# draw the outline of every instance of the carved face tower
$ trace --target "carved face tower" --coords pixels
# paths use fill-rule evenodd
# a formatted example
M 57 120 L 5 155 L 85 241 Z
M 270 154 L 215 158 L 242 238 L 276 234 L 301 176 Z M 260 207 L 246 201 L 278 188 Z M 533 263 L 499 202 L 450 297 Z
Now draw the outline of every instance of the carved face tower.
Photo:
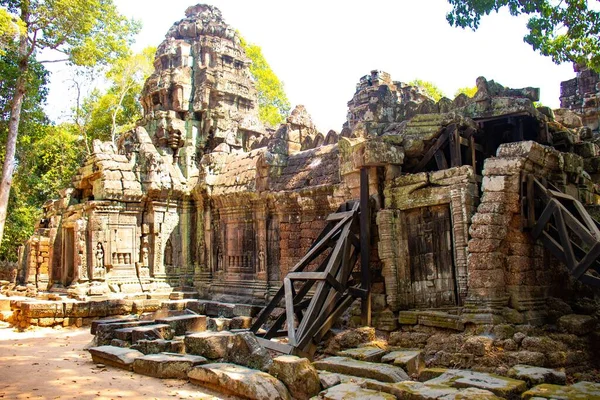
M 148 131 L 155 145 L 163 155 L 172 155 L 174 164 L 178 163 L 185 177 L 193 176 L 197 171 L 194 160 L 199 160 L 204 153 L 209 152 L 222 143 L 234 150 L 247 148 L 247 138 L 251 135 L 258 135 L 264 130 L 258 119 L 257 93 L 249 71 L 250 61 L 241 47 L 239 38 L 235 30 L 225 23 L 219 10 L 209 5 L 196 5 L 186 9 L 186 18 L 173 25 L 157 50 L 155 61 L 155 72 L 147 79 L 141 98 L 145 114 L 142 123 Z

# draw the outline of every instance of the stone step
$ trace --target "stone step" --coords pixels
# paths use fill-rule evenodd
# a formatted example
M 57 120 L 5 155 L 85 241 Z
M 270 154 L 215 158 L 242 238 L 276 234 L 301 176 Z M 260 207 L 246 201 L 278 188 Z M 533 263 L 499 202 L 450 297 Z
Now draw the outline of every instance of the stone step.
M 199 299 L 199 293 L 196 291 L 185 292 L 183 291 L 174 291 L 169 294 L 169 300 L 173 300 L 192 299 Z
M 338 356 L 347 357 L 357 360 L 361 361 L 374 362 L 380 362 L 382 358 L 389 351 L 376 347 L 367 346 L 361 347 L 348 349 L 341 351 L 337 353 Z
M 255 400 L 286 400 L 291 399 L 289 392 L 283 383 L 267 373 L 233 364 L 225 363 L 213 363 L 194 367 L 189 371 L 188 376 L 191 383 L 205 386 L 224 394 L 231 394 L 248 399 Z
M 220 359 L 226 356 L 228 345 L 235 335 L 227 331 L 215 332 L 209 331 L 205 331 L 186 336 L 184 340 L 185 342 L 186 352 L 190 354 L 199 355 L 211 359 Z
M 517 398 L 527 389 L 527 385 L 525 381 L 509 378 L 487 373 L 464 370 L 449 369 L 436 378 L 423 382 L 429 385 L 443 385 L 458 388 L 472 387 L 491 391 L 496 395 L 505 398 Z
M 333 386 L 321 392 L 315 397 L 316 399 L 331 400 L 351 400 L 358 399 L 381 400 L 395 400 L 396 396 L 383 392 L 364 388 L 354 383 L 344 383 L 339 385 Z
M 187 314 L 182 315 L 174 316 L 156 319 L 156 324 L 166 324 L 170 326 L 176 336 L 184 335 L 187 332 L 194 332 L 205 331 L 207 328 L 207 317 L 203 315 Z
M 425 364 L 423 359 L 421 350 L 409 349 L 404 350 L 399 350 L 391 352 L 382 357 L 381 362 L 390 363 L 403 369 L 410 375 L 418 375 L 423 368 L 425 368 Z
M 135 359 L 144 356 L 141 352 L 127 348 L 111 346 L 100 346 L 88 349 L 88 350 L 92 356 L 93 361 L 98 364 L 103 364 L 127 370 L 131 370 Z
M 366 381 L 362 386 L 371 390 L 388 393 L 399 399 L 412 399 L 417 400 L 438 399 L 451 400 L 466 399 L 489 400 L 500 400 L 502 399 L 490 391 L 476 388 L 471 388 L 459 389 L 441 385 L 436 385 L 412 381 L 408 381 L 393 383 L 385 383 L 374 381 Z
M 187 379 L 187 373 L 195 366 L 207 363 L 206 358 L 199 356 L 170 353 L 161 353 L 159 354 L 151 354 L 136 358 L 133 364 L 133 371 L 140 374 L 165 379 Z
M 508 372 L 508 376 L 512 378 L 526 381 L 529 386 L 539 385 L 545 383 L 551 384 L 566 385 L 566 375 L 564 371 L 560 371 L 553 369 L 539 367 L 526 365 L 514 365 Z
M 600 383 L 595 383 L 583 381 L 567 386 L 548 384 L 544 384 L 536 386 L 522 394 L 522 399 L 526 400 L 533 399 L 551 399 L 596 400 L 600 400 Z
M 360 361 L 345 357 L 330 357 L 313 363 L 316 369 L 337 373 L 365 378 L 374 379 L 383 382 L 402 382 L 400 381 L 411 380 L 404 370 L 398 367 L 384 364 Z
M 232 328 L 231 327 L 232 318 L 228 318 L 220 317 L 215 318 L 209 317 L 207 321 L 207 329 L 213 331 L 228 331 Z
M 110 318 L 100 319 L 92 321 L 90 331 L 91 335 L 95 335 L 99 325 L 121 323 L 137 321 L 139 320 L 138 316 L 134 315 L 131 315 L 118 318 Z

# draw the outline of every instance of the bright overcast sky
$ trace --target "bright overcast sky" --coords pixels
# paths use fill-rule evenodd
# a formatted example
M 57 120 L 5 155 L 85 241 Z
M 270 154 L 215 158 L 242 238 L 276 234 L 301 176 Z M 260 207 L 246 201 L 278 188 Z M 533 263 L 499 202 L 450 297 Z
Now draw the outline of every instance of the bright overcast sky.
M 444 0 L 403 1 L 399 0 L 342 1 L 308 0 L 293 2 L 278 0 L 213 0 L 208 3 L 220 8 L 226 22 L 239 31 L 249 41 L 259 45 L 271 67 L 283 82 L 292 106 L 299 104 L 305 105 L 319 129 L 325 133 L 330 129 L 340 131 L 346 115 L 347 107 L 359 78 L 376 68 L 391 74 L 393 80 L 407 82 L 416 78 L 433 82 L 451 99 L 459 87 L 474 86 L 477 76 L 484 76 L 506 86 L 516 88 L 530 86 L 541 88 L 541 102 L 556 109 L 559 105 L 560 82 L 575 77 L 571 64 L 556 65 L 548 58 L 540 55 L 523 41 L 526 19 L 511 17 L 507 12 L 484 17 L 477 32 L 450 27 L 445 18 L 450 5 Z M 184 10 L 195 3 L 188 0 L 114 0 L 123 15 L 141 20 L 143 27 L 135 46 L 136 51 L 151 44 L 157 46 L 173 23 L 185 17 Z M 70 106 L 64 102 L 65 72 L 53 75 L 48 111 L 54 119 L 63 114 Z

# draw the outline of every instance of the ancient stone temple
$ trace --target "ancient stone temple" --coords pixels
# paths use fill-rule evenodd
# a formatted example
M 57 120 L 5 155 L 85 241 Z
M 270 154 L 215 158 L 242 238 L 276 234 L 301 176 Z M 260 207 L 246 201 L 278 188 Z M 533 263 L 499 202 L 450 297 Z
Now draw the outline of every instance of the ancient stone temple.
M 157 50 L 154 73 L 148 78 L 141 96 L 145 115 L 134 130 L 120 137 L 117 144 L 95 142 L 90 155 L 60 199 L 46 203 L 44 216 L 22 254 L 21 279 L 42 289 L 67 290 L 75 296 L 168 292 L 175 287 L 193 286 L 202 298 L 262 305 L 281 287 L 282 280 L 308 250 L 327 222 L 327 216 L 345 202 L 359 198 L 360 170 L 367 170 L 372 211 L 370 243 L 374 325 L 387 331 L 428 317 L 418 310 L 433 309 L 453 310 L 446 324 L 495 323 L 500 320 L 541 323 L 547 314 L 546 299 L 563 287 L 581 285 L 578 281 L 569 282 L 567 266 L 585 261 L 578 249 L 591 250 L 585 241 L 576 243 L 572 258 L 555 258 L 557 245 L 547 239 L 534 240 L 533 197 L 528 195 L 539 180 L 552 195 L 572 198 L 575 206 L 597 204 L 600 152 L 593 133 L 598 131 L 598 75 L 582 68 L 575 80 L 563 83 L 561 111 L 535 106 L 540 91 L 533 88 L 511 89 L 479 77 L 474 98 L 463 95 L 434 102 L 419 88 L 395 81 L 386 72 L 374 71 L 361 78 L 348 105 L 348 119 L 340 132 L 319 133 L 304 107 L 298 106 L 275 131 L 265 129 L 258 119 L 257 94 L 238 35 L 213 6 L 198 5 L 188 8 L 184 19 L 174 24 Z M 585 270 L 579 275 L 594 283 L 598 273 Z

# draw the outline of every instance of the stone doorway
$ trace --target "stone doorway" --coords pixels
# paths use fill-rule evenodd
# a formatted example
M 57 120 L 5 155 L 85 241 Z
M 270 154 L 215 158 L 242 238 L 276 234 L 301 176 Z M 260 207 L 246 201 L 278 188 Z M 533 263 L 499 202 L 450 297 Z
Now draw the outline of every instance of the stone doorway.
M 448 204 L 443 204 L 412 209 L 404 212 L 404 221 L 407 233 L 410 270 L 410 277 L 415 307 L 420 308 L 425 308 L 449 306 L 454 306 L 458 304 L 457 300 L 456 275 L 453 257 L 452 228 L 450 209 Z

